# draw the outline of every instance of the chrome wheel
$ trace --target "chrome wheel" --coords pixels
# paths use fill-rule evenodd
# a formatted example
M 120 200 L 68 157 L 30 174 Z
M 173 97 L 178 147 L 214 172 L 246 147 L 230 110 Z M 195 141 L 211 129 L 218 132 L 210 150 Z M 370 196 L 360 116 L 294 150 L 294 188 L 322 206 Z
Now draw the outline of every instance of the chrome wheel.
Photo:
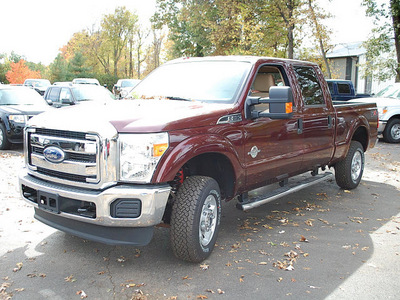
M 398 124 L 394 124 L 391 129 L 390 132 L 391 137 L 395 140 L 399 140 L 400 138 L 400 124 L 396 123 Z
M 199 237 L 200 242 L 203 247 L 207 246 L 213 238 L 215 231 L 216 227 L 217 207 L 217 201 L 213 195 L 209 195 L 205 200 L 201 212 L 200 216 Z
M 362 169 L 363 162 L 362 159 L 362 153 L 361 155 L 360 151 L 356 151 L 354 154 L 351 164 L 351 177 L 354 183 L 355 182 L 356 182 L 360 176 Z

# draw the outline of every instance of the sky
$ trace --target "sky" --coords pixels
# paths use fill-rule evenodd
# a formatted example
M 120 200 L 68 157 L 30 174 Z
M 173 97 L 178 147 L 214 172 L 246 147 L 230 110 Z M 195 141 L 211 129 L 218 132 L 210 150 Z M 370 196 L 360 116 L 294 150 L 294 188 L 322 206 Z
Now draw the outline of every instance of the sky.
M 48 65 L 56 58 L 60 48 L 67 44 L 74 33 L 92 28 L 93 24 L 98 24 L 104 15 L 114 13 L 115 7 L 124 6 L 131 11 L 137 13 L 143 26 L 149 26 L 149 19 L 155 11 L 155 0 L 70 0 L 66 1 L 54 0 L 0 0 L 0 54 L 5 53 L 10 54 L 12 50 L 17 54 L 25 57 L 29 61 Z M 327 23 L 333 31 L 332 42 L 337 43 L 357 42 L 366 40 L 371 30 L 371 21 L 365 17 L 365 10 L 361 5 L 361 0 L 318 0 L 327 11 L 332 13 L 335 17 Z

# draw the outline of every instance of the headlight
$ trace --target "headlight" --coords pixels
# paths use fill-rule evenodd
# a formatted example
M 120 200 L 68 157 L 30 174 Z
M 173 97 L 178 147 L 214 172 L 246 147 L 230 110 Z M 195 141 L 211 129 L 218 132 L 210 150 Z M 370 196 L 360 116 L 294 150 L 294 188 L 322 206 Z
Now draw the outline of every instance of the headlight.
M 26 123 L 27 119 L 27 116 L 25 115 L 9 115 L 9 120 L 17 123 Z
M 154 134 L 119 134 L 120 150 L 120 180 L 123 181 L 146 183 L 150 182 L 151 178 L 158 163 L 164 153 L 168 148 L 169 145 L 167 133 L 158 133 Z
M 382 118 L 380 117 L 387 113 L 388 109 L 388 107 L 384 106 L 386 107 L 378 107 L 378 110 L 379 118 Z

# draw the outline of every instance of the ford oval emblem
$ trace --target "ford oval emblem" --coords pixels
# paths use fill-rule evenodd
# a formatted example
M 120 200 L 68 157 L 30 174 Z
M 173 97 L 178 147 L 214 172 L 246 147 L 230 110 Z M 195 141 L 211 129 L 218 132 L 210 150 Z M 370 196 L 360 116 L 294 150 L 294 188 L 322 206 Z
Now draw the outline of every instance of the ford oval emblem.
M 46 160 L 53 163 L 61 163 L 65 158 L 65 152 L 61 149 L 57 147 L 53 146 L 49 146 L 44 149 L 43 154 Z

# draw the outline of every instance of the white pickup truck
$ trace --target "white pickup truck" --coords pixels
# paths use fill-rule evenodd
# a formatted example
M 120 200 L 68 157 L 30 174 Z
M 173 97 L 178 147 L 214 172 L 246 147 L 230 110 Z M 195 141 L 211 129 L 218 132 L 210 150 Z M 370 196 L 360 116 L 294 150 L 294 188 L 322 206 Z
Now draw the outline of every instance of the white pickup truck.
M 375 102 L 377 106 L 379 115 L 379 120 L 378 135 L 383 136 L 384 141 L 391 143 L 400 143 L 400 83 L 395 83 L 390 85 L 379 92 L 373 97 L 369 98 L 356 99 L 355 101 L 360 102 L 368 102 L 370 103 Z

